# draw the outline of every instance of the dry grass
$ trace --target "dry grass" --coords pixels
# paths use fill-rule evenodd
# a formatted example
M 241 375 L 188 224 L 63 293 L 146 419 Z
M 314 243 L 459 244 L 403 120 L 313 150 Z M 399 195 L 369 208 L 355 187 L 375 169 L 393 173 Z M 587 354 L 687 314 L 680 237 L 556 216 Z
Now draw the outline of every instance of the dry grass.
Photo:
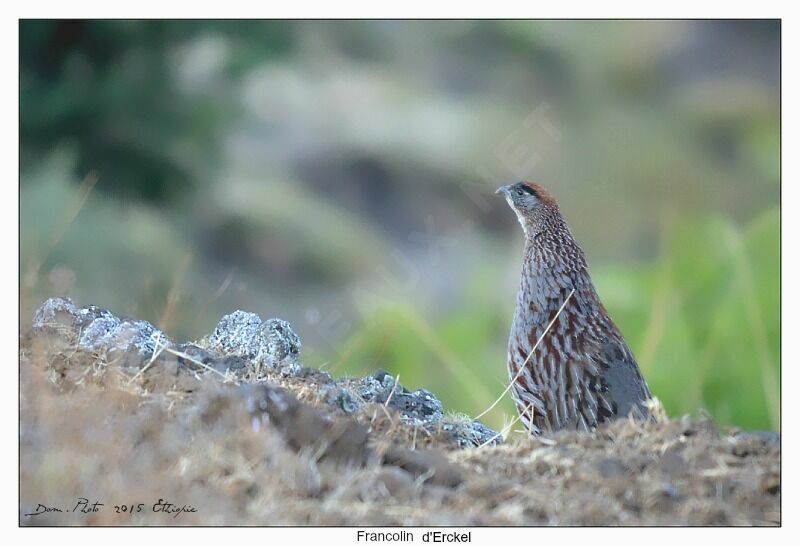
M 167 352 L 145 369 L 127 357 L 76 352 L 68 340 L 56 335 L 24 339 L 21 357 L 21 523 L 25 525 L 681 525 L 754 525 L 780 523 L 780 447 L 751 436 L 722 435 L 710 420 L 621 421 L 590 434 L 562 433 L 542 439 L 513 434 L 505 446 L 458 450 L 443 432 L 409 426 L 384 405 L 368 404 L 351 417 L 323 402 L 319 388 L 324 376 L 254 378 L 244 373 L 223 377 L 197 366 L 193 371 Z M 252 383 L 277 385 L 300 401 L 284 413 L 255 414 L 242 390 Z M 102 510 L 92 514 L 58 513 L 26 517 L 38 504 L 71 508 L 78 496 L 106 504 Z M 173 516 L 148 511 L 159 498 L 196 507 L 198 512 Z M 145 503 L 147 510 L 135 515 L 116 513 L 112 505 Z

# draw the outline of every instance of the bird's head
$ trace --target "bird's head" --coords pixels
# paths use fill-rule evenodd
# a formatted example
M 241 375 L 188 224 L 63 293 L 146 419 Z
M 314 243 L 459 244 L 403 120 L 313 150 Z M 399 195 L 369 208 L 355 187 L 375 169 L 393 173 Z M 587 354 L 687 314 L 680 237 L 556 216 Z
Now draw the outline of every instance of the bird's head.
M 496 193 L 504 196 L 510 207 L 515 212 L 526 235 L 533 235 L 532 230 L 538 232 L 555 216 L 559 216 L 558 206 L 555 200 L 541 185 L 532 182 L 522 181 L 497 188 Z

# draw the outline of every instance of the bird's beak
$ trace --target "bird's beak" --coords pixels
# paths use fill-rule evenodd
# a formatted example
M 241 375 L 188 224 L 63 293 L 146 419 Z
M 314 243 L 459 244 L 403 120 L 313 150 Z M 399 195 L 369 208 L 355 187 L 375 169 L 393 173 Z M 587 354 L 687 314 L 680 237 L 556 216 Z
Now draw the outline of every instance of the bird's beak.
M 502 186 L 498 188 L 495 192 L 495 194 L 509 195 L 510 192 L 511 184 L 503 186 Z

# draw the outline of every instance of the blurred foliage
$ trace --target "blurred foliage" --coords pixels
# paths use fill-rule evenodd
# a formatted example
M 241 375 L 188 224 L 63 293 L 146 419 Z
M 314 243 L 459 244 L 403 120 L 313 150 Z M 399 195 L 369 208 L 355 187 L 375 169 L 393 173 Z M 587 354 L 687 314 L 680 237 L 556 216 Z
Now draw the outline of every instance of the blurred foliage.
M 239 111 L 236 105 L 224 98 L 233 79 L 250 69 L 254 63 L 285 52 L 288 47 L 288 36 L 280 22 L 250 22 L 236 25 L 198 21 L 68 21 L 25 20 L 20 23 L 21 95 L 21 135 L 23 167 L 31 164 L 58 145 L 70 145 L 77 155 L 76 172 L 81 176 L 92 170 L 105 180 L 99 191 L 113 191 L 122 197 L 142 199 L 153 202 L 182 195 L 199 181 L 207 181 L 220 158 L 218 151 L 218 135 Z M 180 46 L 191 41 L 201 30 L 204 35 L 235 40 L 229 51 L 233 59 L 209 86 L 205 80 L 187 92 L 180 92 L 176 58 L 181 56 Z
M 82 304 L 94 303 L 155 322 L 178 340 L 208 334 L 220 316 L 237 308 L 290 320 L 303 339 L 303 361 L 339 374 L 363 374 L 383 367 L 411 388 L 428 387 L 452 410 L 478 415 L 502 392 L 507 381 L 504 358 L 519 269 L 521 234 L 511 211 L 490 193 L 497 186 L 528 175 L 552 189 L 588 256 L 599 293 L 631 345 L 653 390 L 671 414 L 707 410 L 722 423 L 757 429 L 780 427 L 779 200 L 780 177 L 779 23 L 738 21 L 21 21 L 20 30 L 21 92 L 21 324 L 28 324 L 35 305 L 51 294 L 69 294 Z M 500 427 L 515 414 L 507 399 L 485 422 Z M 559 139 L 541 125 L 524 123 L 540 107 Z

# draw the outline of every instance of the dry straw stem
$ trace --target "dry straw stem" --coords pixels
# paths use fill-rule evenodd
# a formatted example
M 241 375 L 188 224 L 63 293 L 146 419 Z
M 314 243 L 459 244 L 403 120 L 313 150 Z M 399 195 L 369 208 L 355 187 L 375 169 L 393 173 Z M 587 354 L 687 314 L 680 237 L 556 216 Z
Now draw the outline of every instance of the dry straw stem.
M 560 307 L 557 312 L 535 344 L 520 367 L 515 377 L 510 381 L 508 385 L 497 399 L 489 407 L 474 418 L 476 420 L 481 418 L 495 407 L 509 391 L 520 376 L 524 370 L 532 355 L 538 347 L 542 340 L 547 334 L 552 326 L 558 318 L 575 291 L 573 288 Z
M 152 355 L 147 364 L 138 371 L 135 375 L 130 378 L 128 382 L 129 384 L 140 376 L 148 369 L 149 369 L 156 360 L 167 347 L 167 346 L 161 343 L 158 336 L 152 336 L 153 340 L 155 344 L 155 348 Z
M 185 359 L 207 370 L 215 373 L 220 376 L 227 381 L 230 377 L 214 368 L 213 368 L 183 352 L 179 351 L 169 348 L 164 348 L 165 351 L 170 353 L 174 355 Z
M 390 404 L 391 399 L 395 392 L 397 385 L 399 382 L 399 373 L 395 378 L 392 388 L 385 402 L 384 403 L 384 407 L 388 407 L 389 402 Z

